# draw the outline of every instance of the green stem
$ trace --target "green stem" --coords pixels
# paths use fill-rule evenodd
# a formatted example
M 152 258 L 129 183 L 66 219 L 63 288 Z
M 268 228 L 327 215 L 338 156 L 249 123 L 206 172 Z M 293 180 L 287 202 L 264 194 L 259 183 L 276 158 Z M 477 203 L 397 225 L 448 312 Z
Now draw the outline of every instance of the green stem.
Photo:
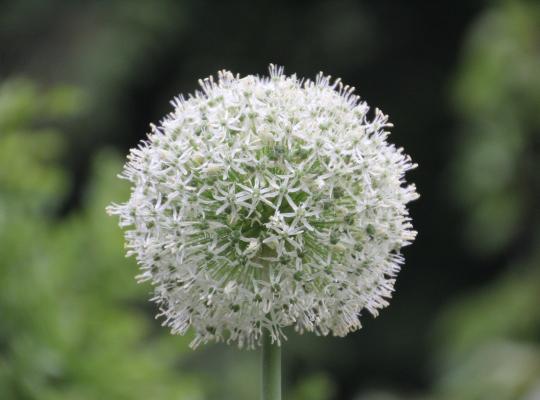
M 269 333 L 266 332 L 263 336 L 262 359 L 262 383 L 261 400 L 281 400 L 281 348 L 276 344 L 272 344 Z

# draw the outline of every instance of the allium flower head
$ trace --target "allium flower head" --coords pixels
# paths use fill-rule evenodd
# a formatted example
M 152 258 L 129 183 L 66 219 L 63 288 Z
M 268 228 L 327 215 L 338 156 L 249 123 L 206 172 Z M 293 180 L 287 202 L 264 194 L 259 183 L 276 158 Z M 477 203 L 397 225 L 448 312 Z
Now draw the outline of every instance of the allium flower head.
M 124 228 L 128 255 L 135 255 L 142 271 L 137 279 L 151 282 L 163 321 L 174 333 L 183 334 L 192 326 L 196 334 L 192 347 L 211 341 L 225 341 L 252 348 L 260 344 L 263 332 L 267 331 L 278 344 L 284 338 L 283 329 L 291 325 L 301 333 L 305 331 L 342 336 L 361 327 L 359 315 L 365 309 L 375 316 L 387 305 L 394 286 L 394 279 L 403 261 L 399 250 L 415 238 L 405 204 L 418 197 L 414 185 L 405 185 L 404 173 L 415 166 L 401 150 L 387 142 L 388 118 L 378 109 L 368 118 L 368 105 L 353 94 L 353 89 L 320 74 L 312 81 L 284 75 L 281 68 L 270 66 L 270 77 L 247 76 L 243 77 L 221 70 L 216 81 L 211 77 L 200 82 L 202 90 L 189 98 L 178 97 L 172 102 L 174 109 L 131 154 L 121 176 L 133 183 L 131 197 L 125 204 L 112 204 L 107 211 L 120 217 L 120 226 Z

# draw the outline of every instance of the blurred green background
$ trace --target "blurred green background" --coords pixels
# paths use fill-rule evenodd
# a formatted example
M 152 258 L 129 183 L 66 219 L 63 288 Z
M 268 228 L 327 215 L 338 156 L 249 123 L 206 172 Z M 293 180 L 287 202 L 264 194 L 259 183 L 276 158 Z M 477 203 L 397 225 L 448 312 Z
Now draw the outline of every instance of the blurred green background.
M 123 256 L 122 232 L 103 210 L 110 201 L 123 201 L 129 190 L 116 178 L 128 149 L 145 136 L 149 122 L 156 122 L 171 109 L 168 102 L 174 95 L 194 91 L 197 79 L 225 68 L 242 73 L 265 73 L 270 61 L 302 76 L 314 76 L 319 70 L 341 77 L 372 105 L 383 108 L 396 126 L 391 140 L 403 146 L 420 167 L 409 175 L 423 197 L 412 205 L 412 215 L 419 234 L 416 243 L 405 250 L 407 262 L 399 277 L 392 305 L 375 320 L 366 315 L 362 330 L 343 339 L 290 335 L 285 347 L 285 393 L 288 400 L 483 400 L 540 399 L 540 2 L 536 1 L 278 1 L 238 2 L 191 0 L 132 1 L 21 0 L 0 2 L 0 399 L 131 399 L 250 400 L 258 397 L 258 354 L 215 345 L 192 351 L 187 346 L 191 338 L 173 337 L 153 317 L 155 309 L 147 300 L 150 286 L 135 284 L 136 264 Z

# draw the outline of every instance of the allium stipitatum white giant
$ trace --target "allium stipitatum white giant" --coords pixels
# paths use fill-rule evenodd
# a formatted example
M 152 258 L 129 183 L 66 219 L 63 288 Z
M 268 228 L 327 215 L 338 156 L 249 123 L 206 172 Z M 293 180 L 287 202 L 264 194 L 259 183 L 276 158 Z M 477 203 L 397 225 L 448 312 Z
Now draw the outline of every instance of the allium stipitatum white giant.
M 269 77 L 247 76 L 242 78 L 227 71 L 220 71 L 216 82 L 212 77 L 199 82 L 203 90 L 192 96 L 175 98 L 172 104 L 174 108 L 136 149 L 132 149 L 121 177 L 132 182 L 131 198 L 126 203 L 110 205 L 108 212 L 119 216 L 129 255 L 135 255 L 142 271 L 137 279 L 151 282 L 163 322 L 176 334 L 184 334 L 191 326 L 196 333 L 191 347 L 211 341 L 224 341 L 250 348 L 260 345 L 263 332 L 269 331 L 274 342 L 281 343 L 285 326 L 293 326 L 299 332 L 311 331 L 324 335 L 331 334 L 342 336 L 361 327 L 359 315 L 365 309 L 375 316 L 387 305 L 403 260 L 399 250 L 415 238 L 405 204 L 418 197 L 414 185 L 405 185 L 404 174 L 415 166 L 406 154 L 387 142 L 389 119 L 379 110 L 368 116 L 369 106 L 353 93 L 353 89 L 320 74 L 314 81 L 284 75 L 282 69 L 271 65 Z

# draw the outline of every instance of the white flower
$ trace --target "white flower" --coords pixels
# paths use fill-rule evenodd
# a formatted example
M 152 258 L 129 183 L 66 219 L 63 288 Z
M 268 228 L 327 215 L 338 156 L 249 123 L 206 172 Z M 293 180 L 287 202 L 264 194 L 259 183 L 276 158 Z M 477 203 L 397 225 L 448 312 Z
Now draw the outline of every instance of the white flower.
M 128 203 L 111 205 L 107 211 L 120 217 L 120 226 L 126 228 L 128 255 L 134 254 L 141 268 L 140 281 L 151 281 L 155 291 L 153 299 L 159 304 L 163 321 L 174 333 L 183 334 L 192 326 L 196 334 L 192 347 L 211 341 L 225 341 L 252 348 L 260 344 L 262 332 L 269 331 L 278 344 L 284 338 L 283 329 L 293 325 L 298 332 L 310 331 L 341 336 L 360 328 L 359 315 L 364 308 L 374 315 L 387 304 L 393 290 L 394 279 L 403 261 L 399 250 L 415 238 L 405 204 L 418 197 L 414 185 L 405 185 L 404 174 L 415 166 L 403 152 L 387 142 L 388 118 L 378 109 L 371 120 L 367 115 L 369 107 L 353 94 L 353 89 L 320 74 L 314 82 L 284 75 L 282 69 L 270 66 L 270 77 L 241 77 L 225 71 L 220 72 L 216 83 L 211 77 L 201 82 L 202 91 L 186 99 L 181 97 L 173 101 L 174 109 L 129 156 L 122 177 L 132 182 L 132 193 Z

